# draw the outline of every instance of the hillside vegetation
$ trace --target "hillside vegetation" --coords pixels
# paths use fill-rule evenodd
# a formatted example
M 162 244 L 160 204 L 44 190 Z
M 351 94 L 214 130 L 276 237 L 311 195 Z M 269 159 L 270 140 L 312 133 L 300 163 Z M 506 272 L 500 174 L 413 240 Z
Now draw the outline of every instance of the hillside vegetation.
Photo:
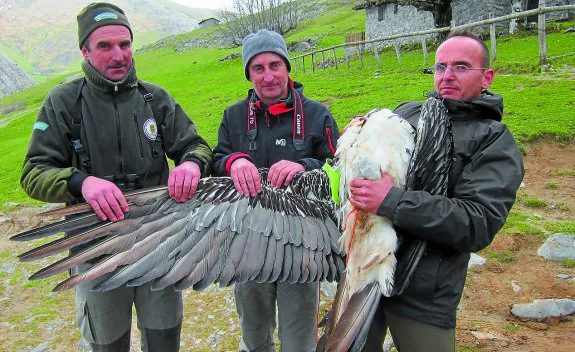
M 497 73 L 492 89 L 505 97 L 505 120 L 519 141 L 529 141 L 545 135 L 569 141 L 575 134 L 575 79 L 575 42 L 574 34 L 550 33 L 547 40 L 549 57 L 560 57 L 550 60 L 552 72 L 538 73 L 538 37 L 531 35 L 503 38 L 498 41 L 497 60 L 493 65 Z M 425 91 L 432 89 L 432 76 L 419 73 L 425 66 L 421 50 L 413 49 L 403 51 L 402 65 L 399 65 L 394 50 L 381 53 L 382 67 L 378 68 L 373 53 L 366 53 L 362 64 L 353 56 L 349 69 L 342 61 L 336 68 L 317 69 L 312 74 L 308 56 L 306 63 L 306 72 L 302 73 L 301 62 L 292 62 L 292 77 L 304 84 L 306 95 L 327 105 L 341 128 L 355 115 L 363 114 L 374 108 L 393 107 L 404 101 L 422 99 Z M 216 142 L 218 125 L 225 107 L 244 97 L 251 84 L 244 78 L 241 58 L 219 61 L 231 53 L 241 54 L 241 48 L 228 49 L 202 48 L 179 52 L 174 51 L 176 41 L 161 48 L 135 56 L 139 78 L 160 84 L 170 91 L 195 123 L 200 133 L 213 146 Z M 48 91 L 66 77 L 62 76 L 0 100 L 1 105 L 21 103 L 25 105 L 24 112 L 18 111 L 0 117 L 10 119 L 14 114 L 19 117 L 0 130 L 0 149 L 4 151 L 0 168 L 0 207 L 8 201 L 27 204 L 31 202 L 20 189 L 18 182 L 20 168 L 37 111 Z M 365 12 L 352 10 L 335 2 L 320 15 L 303 22 L 301 27 L 286 36 L 288 45 L 309 40 L 319 48 L 341 43 L 346 33 L 365 30 Z M 341 61 L 344 53 L 340 48 L 337 55 Z M 382 72 L 378 78 L 375 73 L 378 69 Z M 563 23 L 562 29 L 573 23 Z M 428 62 L 433 62 L 433 53 Z M 194 32 L 184 36 L 195 36 Z

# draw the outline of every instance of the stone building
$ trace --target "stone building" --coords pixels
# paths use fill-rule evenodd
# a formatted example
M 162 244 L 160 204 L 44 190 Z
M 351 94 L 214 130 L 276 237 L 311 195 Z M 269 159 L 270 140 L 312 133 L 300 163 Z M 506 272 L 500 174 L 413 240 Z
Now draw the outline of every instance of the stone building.
M 456 26 L 488 19 L 490 16 L 497 17 L 528 10 L 538 8 L 540 0 L 454 0 L 450 1 L 440 0 L 367 0 L 353 9 L 366 11 L 366 40 L 374 39 L 398 34 L 422 31 L 443 27 L 449 27 L 452 23 Z M 420 37 L 406 37 L 383 42 L 372 43 L 372 46 L 383 47 L 397 44 L 401 45 L 420 42 L 424 38 Z M 546 14 L 547 20 L 566 20 L 575 15 L 574 11 L 563 11 Z M 545 7 L 575 4 L 575 0 L 545 0 Z M 498 31 L 505 32 L 510 30 L 510 22 L 506 22 L 498 25 Z M 532 18 L 522 19 L 523 23 L 537 21 L 537 16 Z M 488 26 L 476 29 L 473 32 L 480 32 L 488 30 Z M 426 35 L 426 39 L 435 39 L 437 34 Z M 517 26 L 517 20 L 511 26 Z
M 203 20 L 199 22 L 199 26 L 200 28 L 212 26 L 216 26 L 221 22 L 217 19 L 212 17 Z

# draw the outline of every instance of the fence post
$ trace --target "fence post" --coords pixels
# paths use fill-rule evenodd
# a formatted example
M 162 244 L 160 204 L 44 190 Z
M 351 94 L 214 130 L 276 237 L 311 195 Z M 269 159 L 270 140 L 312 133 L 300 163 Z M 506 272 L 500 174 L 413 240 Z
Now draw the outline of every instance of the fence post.
M 333 54 L 336 71 L 338 69 L 338 65 L 337 61 L 336 52 L 335 48 L 331 49 L 333 50 Z
M 302 57 L 302 73 L 305 74 L 305 52 Z
M 493 62 L 496 61 L 496 25 L 497 24 L 493 23 L 490 26 L 490 31 L 491 51 L 491 59 Z M 494 13 L 490 12 L 490 18 L 493 18 L 493 14 Z
M 395 48 L 398 61 L 398 62 L 401 67 L 402 63 L 401 50 L 401 45 L 399 44 L 395 44 Z
M 297 74 L 297 68 L 299 60 L 295 59 L 297 60 L 294 60 L 294 64 L 293 68 L 294 72 L 294 75 Z
M 322 69 L 325 69 L 325 58 L 324 51 L 322 48 Z
M 312 50 L 311 54 L 311 58 L 312 72 L 313 74 L 315 71 L 314 53 Z
M 422 47 L 424 58 L 424 65 L 426 65 L 427 67 L 429 60 L 429 56 L 426 42 L 426 38 L 424 37 L 422 40 Z
M 379 68 L 381 68 L 381 61 L 379 55 L 377 46 L 374 45 L 373 47 L 374 51 L 374 54 Z
M 538 14 L 538 29 L 539 41 L 540 61 L 540 65 L 545 65 L 547 60 L 546 57 L 547 48 L 546 45 L 546 21 L 545 14 Z M 546 0 L 539 0 L 539 8 L 543 8 L 546 4 Z
M 363 68 L 363 59 L 362 55 L 359 44 L 357 47 L 356 45 L 358 55 L 360 60 L 360 67 Z

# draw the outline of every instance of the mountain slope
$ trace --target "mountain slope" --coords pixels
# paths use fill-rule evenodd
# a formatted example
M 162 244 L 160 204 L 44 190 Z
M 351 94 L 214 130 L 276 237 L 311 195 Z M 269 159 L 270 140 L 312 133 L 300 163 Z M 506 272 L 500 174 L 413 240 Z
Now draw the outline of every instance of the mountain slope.
M 0 48 L 9 48 L 11 52 L 0 49 L 6 55 L 17 61 L 26 60 L 27 65 L 20 64 L 25 67 L 30 65 L 35 68 L 34 75 L 45 75 L 60 72 L 71 67 L 75 69 L 81 58 L 77 43 L 77 29 L 76 16 L 85 5 L 92 2 L 91 0 L 5 0 L 0 6 L 0 19 L 2 34 L 0 41 Z M 212 10 L 187 8 L 167 0 L 115 0 L 111 2 L 122 8 L 126 13 L 130 21 L 134 35 L 134 45 L 138 47 L 168 35 L 191 31 L 196 28 L 199 21 L 212 14 Z

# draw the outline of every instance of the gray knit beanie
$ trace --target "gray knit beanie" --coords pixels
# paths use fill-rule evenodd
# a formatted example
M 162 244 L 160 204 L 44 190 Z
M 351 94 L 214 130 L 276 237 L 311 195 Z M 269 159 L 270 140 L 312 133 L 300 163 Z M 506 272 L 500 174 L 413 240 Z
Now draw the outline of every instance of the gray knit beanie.
M 262 29 L 254 33 L 248 35 L 243 39 L 242 48 L 242 56 L 244 69 L 246 78 L 250 81 L 248 67 L 251 59 L 257 55 L 264 52 L 271 52 L 276 54 L 283 58 L 288 68 L 288 73 L 291 69 L 291 66 L 288 52 L 284 38 L 277 32 Z
M 108 25 L 121 25 L 127 27 L 130 32 L 130 35 L 133 40 L 133 36 L 129 22 L 122 9 L 110 3 L 98 2 L 100 3 L 92 3 L 88 5 L 77 15 L 79 47 L 81 48 L 84 42 L 94 30 L 100 27 Z

